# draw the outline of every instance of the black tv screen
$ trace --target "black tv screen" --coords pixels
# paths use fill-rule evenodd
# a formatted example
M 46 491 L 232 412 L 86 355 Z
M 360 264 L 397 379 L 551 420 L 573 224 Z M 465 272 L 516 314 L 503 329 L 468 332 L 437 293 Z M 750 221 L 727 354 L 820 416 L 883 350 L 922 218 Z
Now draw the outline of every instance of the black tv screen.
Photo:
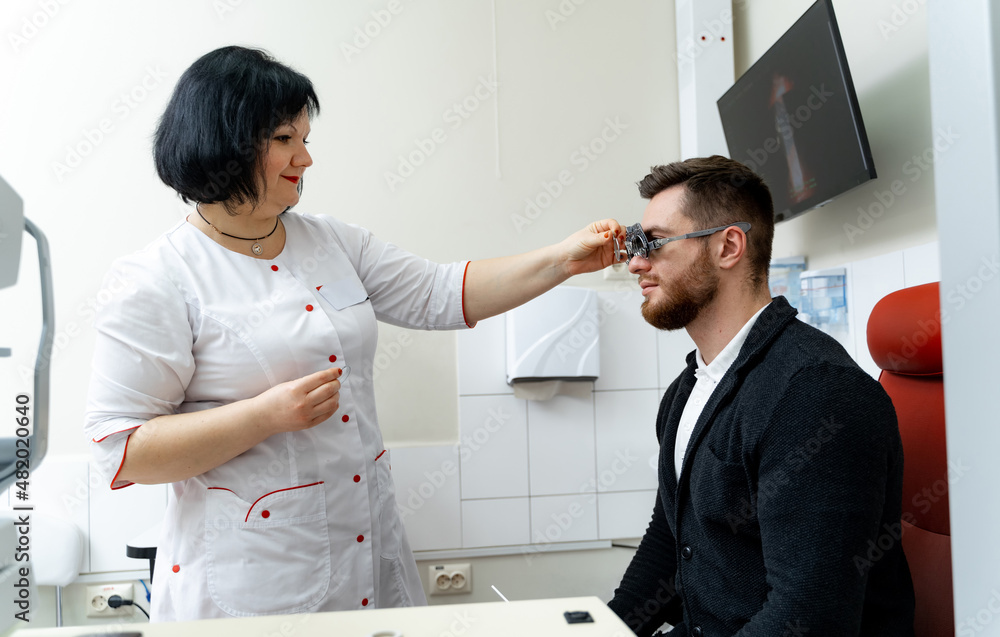
M 776 221 L 787 220 L 825 203 L 840 194 L 877 176 L 832 4 L 829 0 L 818 0 L 805 13 L 717 102 L 730 156 L 754 169 L 768 184 L 773 197 Z

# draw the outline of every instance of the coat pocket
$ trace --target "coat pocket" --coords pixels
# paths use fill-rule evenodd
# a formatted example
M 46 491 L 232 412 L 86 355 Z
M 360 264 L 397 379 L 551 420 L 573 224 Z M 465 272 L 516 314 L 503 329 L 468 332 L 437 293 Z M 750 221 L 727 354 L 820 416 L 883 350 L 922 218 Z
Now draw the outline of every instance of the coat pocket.
M 698 519 L 717 527 L 723 527 L 729 533 L 734 535 L 749 531 L 757 534 L 757 494 L 751 491 L 744 466 L 740 463 L 727 462 L 719 458 L 708 445 L 702 445 L 696 452 L 690 475 L 690 495 L 692 506 Z
M 207 583 L 213 602 L 230 615 L 245 616 L 305 612 L 325 599 L 331 584 L 331 554 L 324 486 L 321 482 L 270 492 L 249 503 L 226 488 L 210 488 L 206 500 Z

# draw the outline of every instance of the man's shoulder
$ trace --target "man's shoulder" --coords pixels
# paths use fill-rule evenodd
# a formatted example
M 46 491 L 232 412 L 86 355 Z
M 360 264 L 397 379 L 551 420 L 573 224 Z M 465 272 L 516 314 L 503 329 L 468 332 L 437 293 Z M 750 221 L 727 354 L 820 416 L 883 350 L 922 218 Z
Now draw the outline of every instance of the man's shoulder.
M 891 408 L 891 402 L 879 382 L 864 370 L 835 338 L 797 319 L 792 319 L 754 360 L 750 360 L 742 371 L 741 390 L 767 394 L 773 408 L 782 409 L 777 403 L 801 403 L 801 409 L 811 409 L 832 404 L 853 405 L 859 409 Z
M 865 374 L 864 372 L 839 341 L 832 336 L 796 318 L 790 321 L 772 342 L 763 359 L 774 363 L 802 368 L 821 364 L 839 366 Z

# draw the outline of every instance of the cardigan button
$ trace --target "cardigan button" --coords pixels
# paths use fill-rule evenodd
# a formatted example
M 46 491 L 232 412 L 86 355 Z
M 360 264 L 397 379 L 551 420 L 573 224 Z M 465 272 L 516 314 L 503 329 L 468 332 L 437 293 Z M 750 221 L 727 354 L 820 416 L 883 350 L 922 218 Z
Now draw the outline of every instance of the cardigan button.
M 693 549 L 689 545 L 685 545 L 681 551 L 681 555 L 683 559 L 688 560 L 692 558 L 693 553 Z
M 692 637 L 702 637 L 703 633 L 702 628 L 699 626 L 694 626 L 691 631 L 691 633 Z

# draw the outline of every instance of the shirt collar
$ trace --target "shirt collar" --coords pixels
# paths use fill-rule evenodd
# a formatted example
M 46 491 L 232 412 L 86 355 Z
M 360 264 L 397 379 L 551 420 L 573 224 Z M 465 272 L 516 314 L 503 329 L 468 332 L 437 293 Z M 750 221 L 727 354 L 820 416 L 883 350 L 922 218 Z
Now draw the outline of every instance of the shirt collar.
M 706 364 L 699 349 L 696 350 L 696 357 L 697 367 L 694 374 L 698 380 L 707 379 L 717 384 L 729 369 L 737 357 L 748 335 L 758 318 L 768 305 L 765 305 L 752 316 L 719 354 L 710 364 Z

